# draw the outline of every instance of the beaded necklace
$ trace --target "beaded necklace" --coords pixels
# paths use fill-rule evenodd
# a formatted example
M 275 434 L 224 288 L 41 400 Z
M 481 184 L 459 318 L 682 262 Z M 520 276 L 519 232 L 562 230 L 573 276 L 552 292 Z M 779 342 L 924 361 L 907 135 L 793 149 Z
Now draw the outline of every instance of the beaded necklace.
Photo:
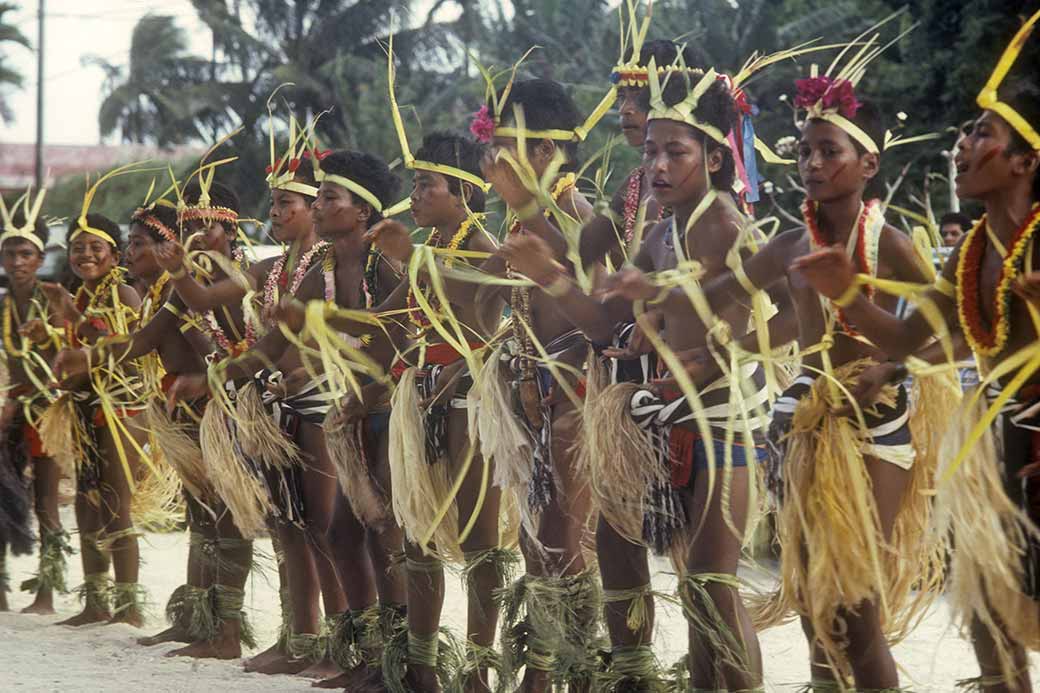
M 155 314 L 158 308 L 163 302 L 162 297 L 165 289 L 170 279 L 169 272 L 163 272 L 159 279 L 150 287 L 141 308 L 141 324 L 147 324 Z
M 1030 249 L 1040 223 L 1040 205 L 1034 205 L 1030 214 L 1014 234 L 1009 251 L 1003 249 L 995 238 L 991 239 L 995 248 L 1003 259 L 999 278 L 994 291 L 992 310 L 993 319 L 988 328 L 981 309 L 980 279 L 987 236 L 982 229 L 989 229 L 985 214 L 968 233 L 958 259 L 956 274 L 957 279 L 956 296 L 959 318 L 967 341 L 975 353 L 982 356 L 991 357 L 1000 353 L 1006 345 L 1010 330 L 1010 310 L 1012 295 L 1011 287 L 1016 278 L 1022 273 Z
M 876 272 L 876 262 L 877 238 L 867 238 L 872 233 L 880 234 L 880 228 L 868 227 L 868 222 L 877 211 L 880 203 L 875 199 L 862 204 L 853 231 L 848 240 L 848 251 L 857 267 L 857 272 L 873 276 Z M 832 239 L 826 238 L 818 225 L 816 214 L 816 204 L 807 199 L 803 203 L 801 211 L 814 248 L 821 248 L 832 244 Z M 843 310 L 836 305 L 832 305 L 836 319 L 845 333 L 853 337 L 858 334 L 848 322 Z M 874 299 L 874 286 L 867 285 L 862 289 L 869 301 Z
M 277 259 L 266 277 L 263 292 L 263 305 L 266 310 L 273 307 L 278 300 L 279 291 L 294 295 L 302 282 L 305 275 L 317 258 L 322 256 L 329 246 L 328 241 L 318 241 L 299 259 L 290 279 L 286 266 L 289 258 L 290 250 L 288 250 Z
M 223 354 L 234 357 L 243 353 L 251 347 L 256 341 L 256 327 L 249 321 L 245 321 L 245 336 L 233 344 L 217 321 L 214 311 L 210 310 L 205 315 L 202 325 L 208 336 Z M 234 267 L 241 271 L 245 262 L 243 250 L 236 246 L 232 251 L 232 259 Z M 225 307 L 224 312 L 230 327 L 234 330 L 234 322 Z
M 362 275 L 361 290 L 364 300 L 364 306 L 367 310 L 375 305 L 376 280 L 376 268 L 381 254 L 370 244 L 367 251 Z M 335 275 L 336 259 L 334 250 L 330 248 L 329 252 L 323 257 L 322 268 L 324 283 L 324 297 L 326 302 L 331 304 L 336 302 L 336 286 Z
M 626 245 L 630 243 L 634 237 L 635 225 L 642 199 L 642 182 L 645 171 L 642 167 L 638 167 L 630 174 L 627 185 L 623 214 L 624 230 L 624 238 Z M 665 219 L 665 208 L 659 206 L 658 211 L 657 222 Z

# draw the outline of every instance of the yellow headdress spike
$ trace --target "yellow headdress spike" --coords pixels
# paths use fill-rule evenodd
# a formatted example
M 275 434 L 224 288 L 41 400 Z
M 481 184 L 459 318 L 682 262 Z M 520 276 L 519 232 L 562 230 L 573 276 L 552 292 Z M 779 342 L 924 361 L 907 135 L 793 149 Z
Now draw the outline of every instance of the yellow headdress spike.
M 647 84 L 647 66 L 639 63 L 640 54 L 650 26 L 652 11 L 652 2 L 648 2 L 646 14 L 640 21 L 637 15 L 638 0 L 627 0 L 618 7 L 620 48 L 618 61 L 611 74 L 610 80 L 616 87 L 629 86 L 641 87 Z M 624 21 L 627 8 L 628 22 Z
M 977 97 L 977 103 L 980 108 L 993 111 L 1004 119 L 1015 131 L 1019 133 L 1034 150 L 1040 150 L 1040 134 L 1031 124 L 1009 105 L 999 100 L 998 89 L 1018 57 L 1040 17 L 1040 11 L 1037 11 L 1018 31 L 1002 55 L 989 79 Z
M 130 218 L 132 222 L 141 224 L 152 229 L 168 241 L 174 242 L 178 240 L 178 234 L 176 230 L 171 228 L 161 221 L 154 211 L 157 206 L 164 206 L 176 209 L 176 204 L 165 198 L 168 194 L 176 189 L 178 184 L 174 181 L 158 198 L 152 199 L 156 181 L 153 177 L 142 205 L 135 210 Z
M 720 144 L 729 146 L 725 133 L 713 125 L 700 121 L 694 114 L 700 98 L 719 78 L 714 69 L 710 69 L 706 72 L 699 70 L 686 70 L 664 73 L 665 83 L 670 79 L 698 80 L 682 101 L 670 106 L 666 105 L 663 99 L 663 89 L 656 65 L 656 60 L 652 58 L 648 66 L 648 76 L 650 96 L 650 109 L 647 120 L 673 120 L 685 123 L 701 131 Z M 678 64 L 682 65 L 682 57 L 680 53 Z
M 118 245 L 116 241 L 105 231 L 91 227 L 88 222 L 87 216 L 94 198 L 102 183 L 112 178 L 133 173 L 141 173 L 153 170 L 153 169 L 136 168 L 147 162 L 133 162 L 113 169 L 102 176 L 91 186 L 87 190 L 84 195 L 81 212 L 77 220 L 77 225 L 67 239 L 70 243 L 83 233 L 98 237 L 114 246 Z
M 493 104 L 494 113 L 489 112 L 485 104 L 476 114 L 469 130 L 481 141 L 488 142 L 492 136 L 513 137 L 520 137 L 520 128 L 516 126 L 501 126 L 504 106 L 507 102 L 520 64 L 538 47 L 532 47 L 509 69 L 510 77 L 500 96 L 495 85 L 498 75 L 493 75 L 478 62 L 474 60 L 486 82 L 485 99 Z M 535 130 L 525 129 L 522 136 L 528 139 L 547 139 L 566 142 L 583 141 L 594 127 L 608 113 L 616 98 L 616 89 L 611 89 L 598 105 L 587 117 L 583 123 L 571 130 L 557 129 Z
M 806 109 L 807 119 L 823 120 L 836 125 L 871 153 L 880 154 L 882 146 L 887 143 L 893 146 L 899 143 L 890 133 L 886 133 L 885 142 L 879 143 L 851 121 L 859 106 L 855 98 L 854 90 L 864 75 L 868 65 L 889 47 L 899 41 L 918 25 L 912 25 L 886 44 L 880 44 L 877 29 L 904 13 L 905 9 L 896 12 L 869 28 L 847 44 L 834 59 L 824 74 L 819 76 L 817 64 L 812 66 L 809 78 L 796 81 L 797 92 L 794 102 L 795 107 Z M 850 51 L 858 46 L 858 50 L 839 68 L 842 61 Z M 903 139 L 902 144 L 925 138 Z
M 196 203 L 189 205 L 183 197 L 183 189 L 178 186 L 174 185 L 177 196 L 178 223 L 182 224 L 197 219 L 216 221 L 232 224 L 238 224 L 238 212 L 225 207 L 215 207 L 211 205 L 210 192 L 217 168 L 222 165 L 235 161 L 238 157 L 229 157 L 213 162 L 205 161 L 213 152 L 244 129 L 239 127 L 223 137 L 210 147 L 201 158 L 199 167 L 186 177 L 185 184 L 189 183 L 193 177 L 198 176 L 198 182 L 200 190 L 199 198 Z
M 47 189 L 43 188 L 31 199 L 31 190 L 27 190 L 9 209 L 0 195 L 0 218 L 3 230 L 0 234 L 0 247 L 6 240 L 15 238 L 22 239 L 30 242 L 42 252 L 45 250 L 43 239 L 35 233 L 35 225 L 38 218 Z M 20 203 L 23 208 L 23 225 L 17 226 L 14 222 L 14 216 Z
M 388 87 L 393 121 L 400 145 L 404 167 L 415 170 L 424 170 L 460 179 L 478 187 L 486 193 L 492 186 L 477 175 L 453 166 L 415 159 L 411 152 L 395 92 L 396 70 L 393 59 L 393 35 L 390 35 L 388 47 Z
M 266 170 L 267 175 L 266 180 L 271 189 L 284 190 L 316 198 L 318 191 L 317 186 L 295 180 L 296 172 L 306 159 L 312 157 L 312 150 L 316 148 L 312 140 L 315 126 L 322 113 L 315 117 L 307 127 L 301 127 L 293 114 L 289 118 L 289 138 L 287 148 L 280 158 L 276 156 L 273 104 L 276 95 L 282 87 L 294 86 L 293 83 L 285 83 L 276 88 L 267 101 L 267 107 L 269 119 L 269 146 L 270 162 Z

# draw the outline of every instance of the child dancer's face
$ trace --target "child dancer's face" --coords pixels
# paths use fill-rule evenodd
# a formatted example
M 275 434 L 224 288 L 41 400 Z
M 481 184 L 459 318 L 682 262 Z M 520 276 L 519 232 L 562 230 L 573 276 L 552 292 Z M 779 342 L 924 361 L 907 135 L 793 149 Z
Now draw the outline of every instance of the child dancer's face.
M 313 225 L 310 214 L 310 198 L 295 192 L 277 189 L 272 191 L 269 215 L 271 223 L 271 234 L 278 241 L 282 243 L 290 243 L 307 234 Z
M 35 245 L 26 239 L 10 238 L 4 242 L 0 252 L 0 256 L 5 273 L 13 285 L 21 287 L 31 285 L 35 279 L 36 275 L 44 260 L 44 255 Z
M 646 87 L 626 86 L 617 88 L 617 98 L 619 117 L 619 126 L 629 146 L 636 147 L 642 147 L 645 137 L 646 123 L 649 107 L 649 92 Z
M 82 233 L 69 245 L 69 262 L 73 273 L 83 281 L 88 283 L 97 282 L 117 266 L 119 259 L 118 253 L 110 243 L 96 236 L 86 233 Z
M 457 223 L 461 215 L 465 213 L 465 207 L 460 195 L 452 193 L 447 178 L 440 174 L 427 171 L 417 171 L 414 179 L 413 188 L 410 198 L 412 216 L 417 226 L 424 227 L 435 227 L 451 223 Z
M 311 216 L 316 233 L 323 239 L 331 241 L 340 236 L 362 231 L 366 228 L 370 210 L 369 206 L 351 193 L 347 188 L 324 180 L 320 186 L 318 195 L 311 207 Z
M 704 145 L 692 127 L 679 121 L 659 119 L 650 121 L 646 129 L 643 164 L 651 183 L 653 194 L 659 205 L 670 207 L 682 206 L 699 200 L 707 191 L 710 184 L 709 175 L 719 169 L 722 163 L 721 152 L 717 149 L 706 155 Z
M 128 240 L 127 253 L 127 267 L 130 273 L 137 278 L 158 276 L 162 271 L 155 258 L 154 252 L 158 244 L 147 228 L 135 222 L 131 227 Z
M 804 128 L 799 146 L 798 167 L 802 183 L 809 199 L 818 202 L 826 202 L 853 195 L 861 198 L 868 181 L 878 172 L 878 156 L 868 153 L 860 154 L 849 135 L 835 124 L 821 120 L 810 120 Z
M 968 133 L 959 140 L 955 160 L 957 174 L 955 178 L 956 193 L 959 198 L 984 199 L 991 193 L 1013 187 L 1019 177 L 1027 175 L 1032 178 L 1036 169 L 1036 153 L 1021 153 L 1011 154 L 1006 151 L 1013 141 L 1012 129 L 1005 120 L 991 111 L 986 111 L 968 127 Z

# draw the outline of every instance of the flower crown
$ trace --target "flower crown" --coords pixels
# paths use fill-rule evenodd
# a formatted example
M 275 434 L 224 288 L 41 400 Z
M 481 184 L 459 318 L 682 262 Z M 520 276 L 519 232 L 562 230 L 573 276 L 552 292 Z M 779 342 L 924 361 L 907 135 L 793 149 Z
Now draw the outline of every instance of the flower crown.
M 814 113 L 822 113 L 826 111 L 833 111 L 848 119 L 854 118 L 862 104 L 856 98 L 853 84 L 848 79 L 833 79 L 827 76 L 818 76 L 796 80 L 796 95 L 794 101 L 794 105 L 799 108 L 806 108 L 812 118 Z
M 131 222 L 140 224 L 154 231 L 162 237 L 165 241 L 174 242 L 178 240 L 178 233 L 172 229 L 161 221 L 153 212 L 156 205 L 165 203 L 172 206 L 172 204 L 164 200 L 160 200 L 150 205 L 139 207 L 135 210 L 131 216 Z

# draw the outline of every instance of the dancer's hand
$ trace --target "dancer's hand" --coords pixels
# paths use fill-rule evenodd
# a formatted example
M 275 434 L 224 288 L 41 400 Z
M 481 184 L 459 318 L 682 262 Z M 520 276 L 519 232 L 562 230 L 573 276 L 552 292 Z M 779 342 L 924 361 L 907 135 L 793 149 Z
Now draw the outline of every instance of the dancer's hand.
M 533 194 L 526 188 L 510 162 L 503 157 L 499 156 L 499 150 L 492 148 L 484 156 L 481 162 L 482 178 L 489 183 L 510 209 L 518 212 L 525 209 L 535 199 Z
M 298 334 L 303 330 L 306 320 L 306 305 L 292 296 L 284 296 L 278 304 L 269 310 L 267 319 L 273 322 L 285 324 L 290 331 Z
M 400 222 L 390 219 L 383 219 L 365 233 L 365 240 L 371 243 L 388 257 L 402 263 L 407 263 L 411 256 L 414 248 L 411 236 L 406 227 Z
M 602 294 L 604 301 L 619 297 L 629 301 L 648 300 L 655 298 L 660 293 L 660 288 L 653 284 L 644 272 L 634 267 L 626 267 L 606 277 L 603 288 L 598 291 Z
M 49 334 L 47 326 L 43 320 L 37 319 L 26 322 L 19 330 L 19 334 L 29 339 L 34 344 L 42 344 L 49 340 Z
M 330 415 L 326 421 L 327 426 L 331 428 L 338 428 L 356 423 L 368 415 L 368 406 L 365 402 L 358 398 L 356 394 L 352 392 L 342 398 L 338 406 L 334 407 Z
M 548 244 L 541 238 L 532 234 L 512 234 L 497 252 L 517 271 L 541 286 L 547 286 L 560 274 L 562 267 L 555 261 L 553 253 Z
M 175 273 L 185 266 L 186 252 L 184 248 L 180 243 L 174 242 L 163 242 L 155 246 L 153 252 L 157 263 L 161 268 L 170 273 Z
M 52 371 L 56 379 L 60 383 L 72 377 L 88 374 L 89 368 L 89 353 L 87 348 L 76 349 L 64 348 L 56 355 L 52 367 Z
M 66 322 L 74 322 L 78 316 L 79 312 L 76 308 L 74 300 L 72 296 L 65 287 L 59 284 L 50 282 L 40 282 L 40 288 L 46 299 L 51 313 Z
M 873 406 L 884 387 L 891 382 L 899 365 L 892 362 L 883 362 L 871 366 L 862 371 L 856 383 L 848 388 L 853 400 L 861 411 Z M 850 401 L 836 409 L 834 413 L 839 416 L 854 416 L 856 409 Z
M 183 400 L 190 400 L 199 398 L 209 393 L 209 385 L 206 374 L 189 374 L 177 376 L 167 393 L 166 411 L 172 417 L 178 403 Z
M 621 360 L 635 360 L 655 350 L 642 325 L 637 323 L 633 329 L 625 348 L 609 347 L 602 352 L 605 357 Z M 656 326 L 660 326 L 660 312 L 652 311 L 645 314 L 645 318 L 649 320 Z
M 1017 280 L 1012 284 L 1012 289 L 1016 295 L 1036 307 L 1040 307 L 1040 272 L 1029 272 L 1019 276 Z
M 695 387 L 699 388 L 718 377 L 720 370 L 717 362 L 709 350 L 704 346 L 677 352 L 676 355 L 682 363 L 683 369 Z M 672 374 L 666 377 L 651 380 L 651 387 L 656 390 L 679 387 L 677 378 Z
M 454 397 L 460 380 L 459 374 L 466 364 L 464 358 L 444 367 L 438 378 L 438 385 L 434 394 L 420 403 L 420 408 L 425 411 L 436 405 L 449 405 Z
M 843 296 L 856 280 L 856 270 L 845 250 L 837 246 L 829 246 L 797 259 L 792 263 L 791 267 L 801 273 L 813 289 L 828 299 L 835 300 Z

